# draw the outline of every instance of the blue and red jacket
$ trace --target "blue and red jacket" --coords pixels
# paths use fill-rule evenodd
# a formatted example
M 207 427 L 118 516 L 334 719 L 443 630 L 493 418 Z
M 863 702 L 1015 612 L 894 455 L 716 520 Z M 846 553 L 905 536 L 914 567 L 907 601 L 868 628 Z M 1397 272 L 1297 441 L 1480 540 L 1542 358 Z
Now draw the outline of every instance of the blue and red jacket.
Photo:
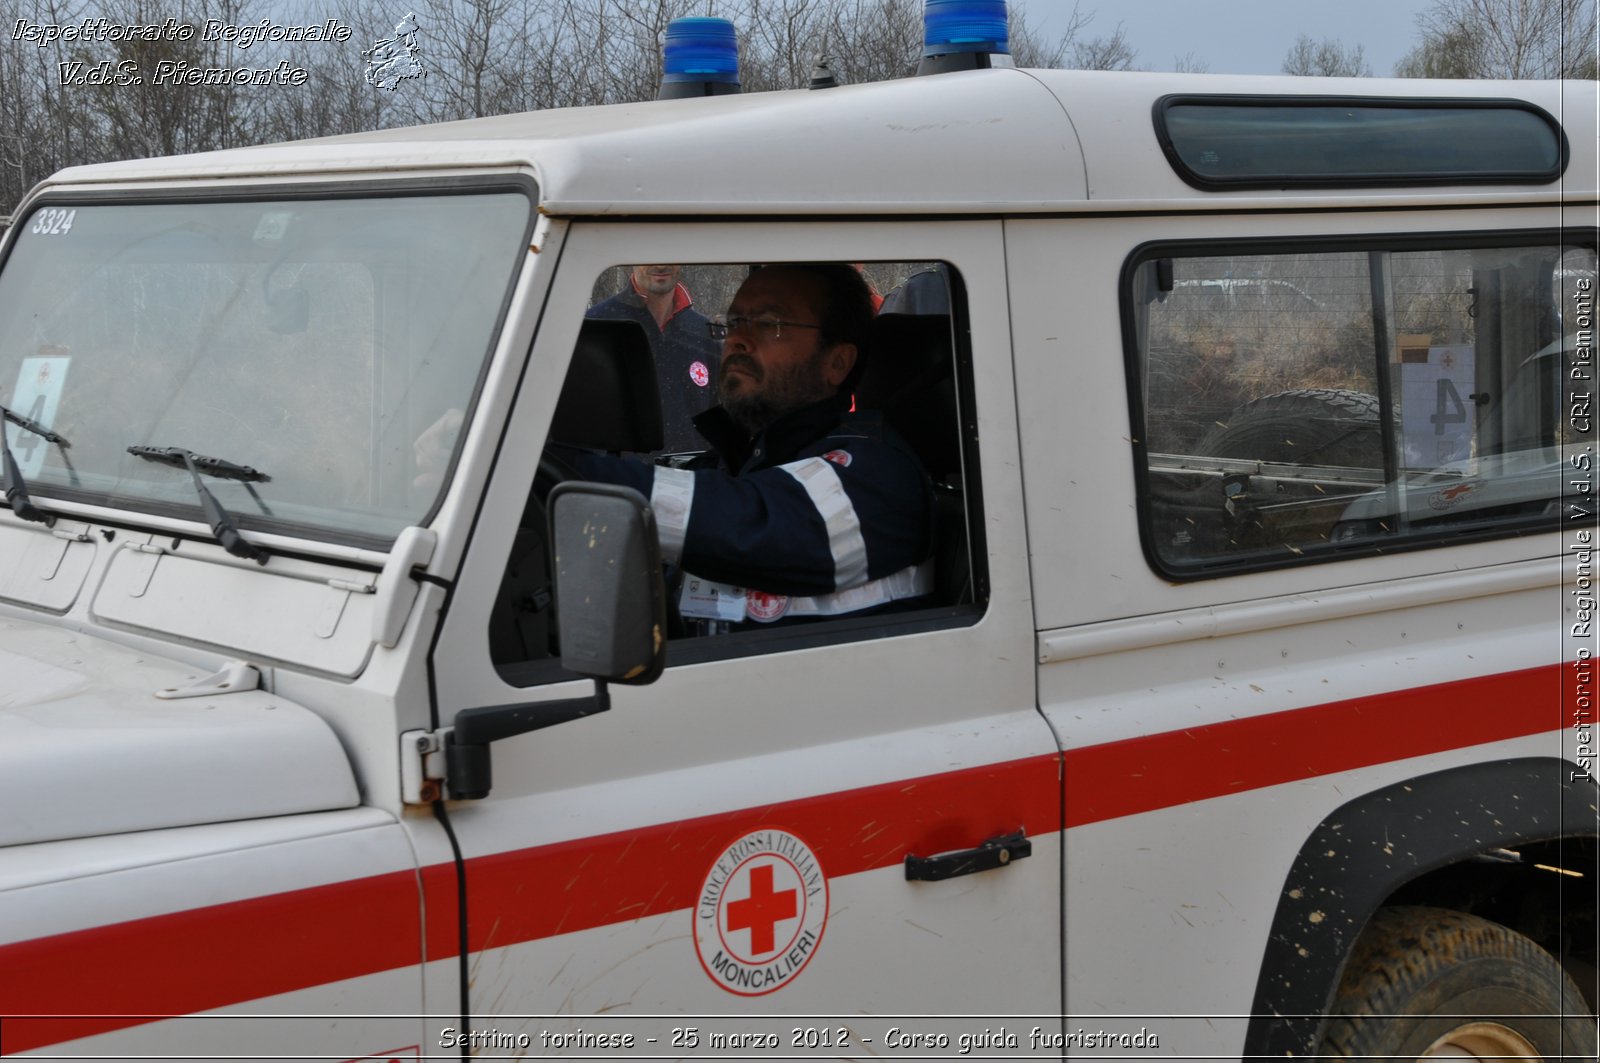
M 775 619 L 853 614 L 932 593 L 933 501 L 927 476 L 910 448 L 873 413 L 846 413 L 841 399 L 829 399 L 778 418 L 752 440 L 717 406 L 696 418 L 695 425 L 716 450 L 693 468 L 668 468 L 601 454 L 581 453 L 569 459 L 582 478 L 632 486 L 651 500 L 665 561 L 682 566 L 686 588 L 696 579 L 720 585 L 723 597 L 735 589 L 747 595 L 745 616 L 724 619 L 769 622 Z
M 693 308 L 687 289 L 680 282 L 675 289 L 673 313 L 664 326 L 658 326 L 636 286 L 590 307 L 585 317 L 615 320 L 633 320 L 642 326 L 648 336 L 658 375 L 658 390 L 661 398 L 665 453 L 699 450 L 701 444 L 691 421 L 713 405 L 715 393 L 714 373 L 720 359 L 721 344 L 711 339 L 707 329 L 708 319 Z

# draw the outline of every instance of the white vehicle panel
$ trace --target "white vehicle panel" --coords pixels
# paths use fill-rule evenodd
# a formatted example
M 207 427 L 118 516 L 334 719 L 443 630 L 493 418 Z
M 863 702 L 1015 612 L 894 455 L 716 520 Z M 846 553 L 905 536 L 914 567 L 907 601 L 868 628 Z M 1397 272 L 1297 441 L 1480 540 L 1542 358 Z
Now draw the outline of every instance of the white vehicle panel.
M 15 559 L 0 576 L 0 599 L 56 613 L 64 612 L 71 607 L 81 590 L 96 553 L 96 544 L 87 538 L 84 525 L 76 522 L 57 522 L 55 528 L 22 524 L 7 514 L 0 522 L 0 556 Z
M 142 657 L 100 640 L 21 620 L 0 622 L 8 648 L 0 653 L 11 688 L 0 708 L 0 770 L 11 811 L 0 826 L 0 844 L 8 845 L 353 807 L 359 803 L 356 782 L 344 752 L 327 724 L 307 709 L 261 690 L 219 692 L 215 697 L 164 700 L 156 694 L 187 685 L 195 677 L 174 662 Z
M 133 1016 L 215 1012 L 324 1015 L 328 1019 L 287 1024 L 273 1042 L 351 1058 L 401 1045 L 378 1043 L 392 1023 L 337 1018 L 344 1014 L 421 1014 L 422 908 L 419 876 L 410 844 L 394 820 L 367 812 L 288 817 L 238 834 L 233 846 L 217 846 L 224 836 L 215 828 L 150 832 L 118 839 L 122 854 L 108 853 L 103 873 L 6 890 L 0 916 L 0 986 L 10 1011 L 39 1018 L 7 1021 L 5 1053 L 53 1052 L 66 1041 L 87 1052 L 137 1052 L 136 1043 L 160 1054 L 233 1054 L 240 1042 L 225 1022 L 198 1019 L 146 1024 Z M 33 852 L 49 863 L 93 847 L 95 840 L 18 847 L 0 854 L 0 869 L 14 856 L 25 863 Z M 60 1015 L 56 986 L 73 985 L 72 1015 Z M 242 954 L 257 958 L 246 966 L 231 961 Z
M 1553 735 L 1536 736 L 1364 768 L 1073 827 L 1065 837 L 1066 1009 L 1070 1025 L 1130 1033 L 1144 1025 L 1187 1057 L 1237 1056 L 1242 1049 L 1269 925 L 1300 843 L 1333 807 L 1358 794 L 1435 771 L 1498 757 L 1538 757 L 1559 752 Z M 1162 962 L 1175 954 L 1187 957 L 1183 963 Z
M 151 553 L 125 546 L 114 554 L 92 604 L 94 616 L 109 625 L 174 635 L 189 642 L 276 663 L 293 662 L 334 675 L 352 676 L 360 672 L 371 649 L 373 596 L 320 580 L 280 576 L 225 561 L 187 557 L 174 552 Z M 241 614 L 232 604 L 243 594 L 261 602 L 259 610 Z
M 9 891 L 82 877 L 96 877 L 138 868 L 206 857 L 238 850 L 256 849 L 325 834 L 343 834 L 391 825 L 394 817 L 377 809 L 365 807 L 317 814 L 288 816 L 67 840 L 10 849 L 4 855 L 4 878 L 0 880 L 0 890 Z M 135 912 L 133 916 L 158 914 L 165 909 L 152 907 Z M 160 898 L 151 896 L 144 901 L 154 907 Z M 39 929 L 54 932 L 48 924 Z

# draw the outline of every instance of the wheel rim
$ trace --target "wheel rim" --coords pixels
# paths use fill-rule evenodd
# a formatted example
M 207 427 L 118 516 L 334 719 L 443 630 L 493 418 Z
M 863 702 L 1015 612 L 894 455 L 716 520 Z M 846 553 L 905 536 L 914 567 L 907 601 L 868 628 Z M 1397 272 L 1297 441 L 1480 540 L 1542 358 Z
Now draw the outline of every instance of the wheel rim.
M 1434 1041 L 1418 1058 L 1463 1059 L 1493 1059 L 1511 1057 L 1537 1060 L 1544 1058 L 1529 1041 L 1510 1027 L 1494 1022 L 1474 1022 L 1455 1028 Z

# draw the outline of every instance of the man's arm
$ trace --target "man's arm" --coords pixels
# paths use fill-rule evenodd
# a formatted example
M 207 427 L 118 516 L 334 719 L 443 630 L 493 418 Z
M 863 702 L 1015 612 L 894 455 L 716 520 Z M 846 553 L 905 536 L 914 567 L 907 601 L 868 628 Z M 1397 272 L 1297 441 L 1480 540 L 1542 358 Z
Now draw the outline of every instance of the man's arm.
M 689 470 L 647 466 L 634 461 L 589 453 L 566 455 L 582 477 L 635 487 L 649 498 L 656 515 L 664 558 L 701 577 L 776 594 L 814 596 L 857 587 L 919 563 L 931 552 L 931 509 L 923 474 L 911 455 L 873 439 L 852 438 L 826 440 L 827 456 L 813 456 L 736 477 L 720 470 Z

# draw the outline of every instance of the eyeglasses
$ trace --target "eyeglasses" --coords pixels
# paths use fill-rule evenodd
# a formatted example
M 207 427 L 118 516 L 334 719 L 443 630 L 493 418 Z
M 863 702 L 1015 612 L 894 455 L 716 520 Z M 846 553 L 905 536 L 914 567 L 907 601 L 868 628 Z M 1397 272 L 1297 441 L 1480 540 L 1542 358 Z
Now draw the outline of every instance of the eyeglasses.
M 764 340 L 780 340 L 784 328 L 822 329 L 820 325 L 781 320 L 768 316 L 753 317 L 736 315 L 720 320 L 708 322 L 708 331 L 712 339 L 718 341 L 725 340 L 731 331 L 748 329 Z

